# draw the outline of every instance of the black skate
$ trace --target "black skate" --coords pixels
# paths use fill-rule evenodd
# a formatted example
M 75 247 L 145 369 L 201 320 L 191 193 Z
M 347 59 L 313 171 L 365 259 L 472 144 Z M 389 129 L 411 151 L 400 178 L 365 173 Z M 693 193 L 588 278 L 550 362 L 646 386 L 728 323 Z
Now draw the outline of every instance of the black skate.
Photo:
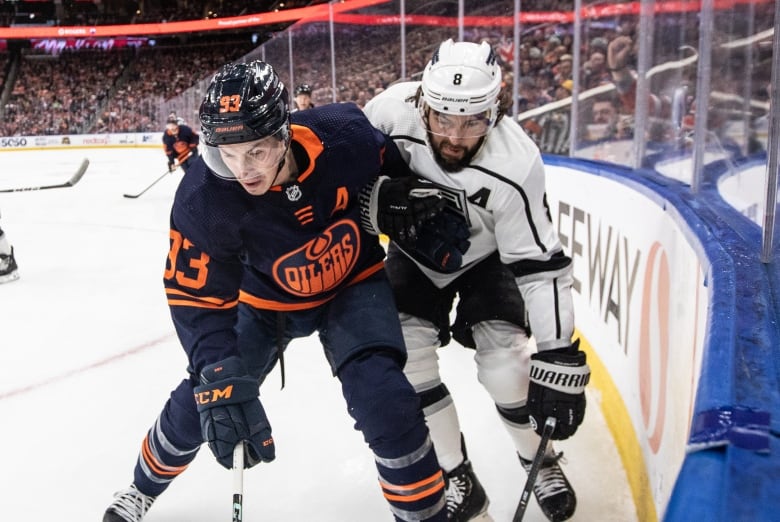
M 140 492 L 133 484 L 127 488 L 114 494 L 115 499 L 104 514 L 103 522 L 141 522 L 154 501 L 156 497 L 147 496 Z
M 17 263 L 16 263 L 14 255 L 13 248 L 11 248 L 11 254 L 0 254 L 0 284 L 13 281 L 19 278 Z
M 558 462 L 564 454 L 562 453 L 546 455 L 540 468 L 533 489 L 534 494 L 541 509 L 547 518 L 552 522 L 562 522 L 572 517 L 576 508 L 576 496 L 569 482 L 566 478 Z M 527 474 L 532 466 L 532 460 L 527 460 L 520 456 L 520 461 Z
M 483 488 L 473 471 L 470 461 L 466 460 L 453 470 L 445 474 L 447 479 L 446 500 L 447 519 L 456 522 L 465 522 L 476 519 L 487 511 L 489 501 Z

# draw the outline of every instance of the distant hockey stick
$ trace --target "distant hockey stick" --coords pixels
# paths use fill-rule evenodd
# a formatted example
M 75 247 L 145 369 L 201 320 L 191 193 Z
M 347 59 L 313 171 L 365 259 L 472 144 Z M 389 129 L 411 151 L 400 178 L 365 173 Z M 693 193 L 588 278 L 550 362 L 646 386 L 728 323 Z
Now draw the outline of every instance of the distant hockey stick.
M 540 442 L 534 459 L 528 474 L 527 480 L 514 516 L 511 522 L 522 522 L 536 479 L 538 473 L 543 461 L 547 445 L 554 431 L 556 424 L 556 419 L 549 416 L 546 420 Z
M 243 518 L 243 483 L 244 461 L 244 442 L 242 441 L 235 446 L 233 454 L 233 490 L 232 513 L 232 522 L 242 522 Z
M 51 185 L 5 189 L 0 189 L 0 192 L 19 192 L 34 191 L 48 189 L 72 187 L 83 177 L 89 165 L 89 159 L 84 158 L 78 169 L 70 179 L 64 183 Z
M 124 197 L 134 199 L 139 197 L 150 189 L 160 181 L 168 175 L 174 173 L 178 166 L 173 170 L 169 170 L 155 180 L 153 182 L 140 192 L 136 194 L 123 194 Z

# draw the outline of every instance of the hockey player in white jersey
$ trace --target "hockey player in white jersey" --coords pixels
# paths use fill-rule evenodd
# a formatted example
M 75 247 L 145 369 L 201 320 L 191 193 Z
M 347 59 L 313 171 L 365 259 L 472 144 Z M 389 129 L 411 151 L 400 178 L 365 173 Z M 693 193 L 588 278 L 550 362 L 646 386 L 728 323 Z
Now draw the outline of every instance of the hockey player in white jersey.
M 3 230 L 0 227 L 0 284 L 16 280 L 19 278 L 18 269 L 14 254 L 13 248 L 9 243 Z
M 448 478 L 447 499 L 449 520 L 464 521 L 480 518 L 487 510 L 488 499 L 469 462 L 453 399 L 439 375 L 437 349 L 453 339 L 475 351 L 477 377 L 489 393 L 527 472 L 538 446 L 545 419 L 553 415 L 558 423 L 552 439 L 560 440 L 572 436 L 583 419 L 589 369 L 574 333 L 571 259 L 565 255 L 550 216 L 545 193 L 545 174 L 539 149 L 514 121 L 502 117 L 509 103 L 502 91 L 502 74 L 490 45 L 448 40 L 441 44 L 423 72 L 422 81 L 395 84 L 371 100 L 364 109 L 373 125 L 392 137 L 408 164 L 417 175 L 443 187 L 452 208 L 418 230 L 416 238 L 389 244 L 386 266 L 394 290 L 409 355 L 405 373 L 420 395 L 440 464 Z M 552 522 L 571 518 L 576 508 L 576 495 L 560 466 L 560 456 L 549 444 L 533 492 L 543 512 Z M 449 316 L 457 295 L 457 317 L 451 326 Z M 532 334 L 536 349 L 528 341 Z

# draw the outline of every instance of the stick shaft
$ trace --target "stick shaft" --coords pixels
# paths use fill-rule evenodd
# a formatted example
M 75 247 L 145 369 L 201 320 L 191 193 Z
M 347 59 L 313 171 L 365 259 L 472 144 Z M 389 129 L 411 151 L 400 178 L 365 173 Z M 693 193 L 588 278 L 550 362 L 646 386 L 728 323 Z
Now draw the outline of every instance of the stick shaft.
M 528 475 L 526 483 L 522 493 L 521 498 L 514 516 L 512 522 L 522 522 L 536 479 L 538 473 L 543 461 L 547 445 L 554 431 L 556 424 L 556 419 L 553 417 L 547 417 L 538 448 L 530 469 Z
M 243 483 L 244 461 L 244 441 L 238 443 L 234 449 L 233 456 L 233 492 L 232 515 L 232 522 L 242 522 L 243 518 Z
M 35 191 L 49 189 L 72 187 L 82 178 L 89 165 L 89 161 L 86 157 L 82 162 L 77 170 L 71 178 L 64 183 L 30 187 L 25 187 L 6 189 L 0 189 L 0 192 L 4 193 L 13 192 L 22 192 Z
M 156 179 L 150 184 L 140 192 L 136 194 L 123 194 L 124 197 L 134 199 L 139 197 L 150 189 L 169 174 L 170 174 L 174 171 L 166 171 L 165 173 Z

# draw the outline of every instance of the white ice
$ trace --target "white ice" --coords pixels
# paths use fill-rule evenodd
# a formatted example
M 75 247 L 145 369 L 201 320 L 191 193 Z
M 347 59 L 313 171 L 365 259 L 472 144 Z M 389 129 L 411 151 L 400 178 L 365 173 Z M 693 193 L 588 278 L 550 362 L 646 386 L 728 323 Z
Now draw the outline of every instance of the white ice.
M 166 171 L 166 160 L 159 149 L 84 149 L 28 152 L 0 152 L 0 189 L 61 183 L 70 177 L 85 156 L 91 163 L 84 178 L 74 187 L 28 192 L 0 193 L 0 223 L 16 252 L 21 278 L 0 288 L 0 521 L 99 522 L 114 493 L 130 483 L 141 441 L 170 392 L 185 375 L 186 358 L 177 341 L 164 298 L 162 276 L 167 250 L 168 213 L 180 172 L 167 176 L 139 199 L 123 198 L 124 193 L 136 193 Z M 260 394 L 274 430 L 278 459 L 244 472 L 244 521 L 388 522 L 392 519 L 378 488 L 372 456 L 345 410 L 337 380 L 332 378 L 316 337 L 293 341 L 286 355 L 286 387 L 281 391 L 278 369 L 267 379 Z M 440 352 L 443 374 L 459 408 L 471 460 L 491 499 L 490 513 L 496 522 L 510 521 L 526 479 L 488 395 L 477 382 L 471 351 L 453 344 Z M 573 439 L 556 444 L 566 454 L 565 470 L 579 495 L 575 521 L 625 522 L 637 520 L 626 477 L 599 408 L 599 397 L 591 391 L 585 422 Z M 205 445 L 193 464 L 160 496 L 146 518 L 148 522 L 213 522 L 231 519 L 232 474 L 218 465 Z M 545 520 L 532 499 L 525 520 Z

